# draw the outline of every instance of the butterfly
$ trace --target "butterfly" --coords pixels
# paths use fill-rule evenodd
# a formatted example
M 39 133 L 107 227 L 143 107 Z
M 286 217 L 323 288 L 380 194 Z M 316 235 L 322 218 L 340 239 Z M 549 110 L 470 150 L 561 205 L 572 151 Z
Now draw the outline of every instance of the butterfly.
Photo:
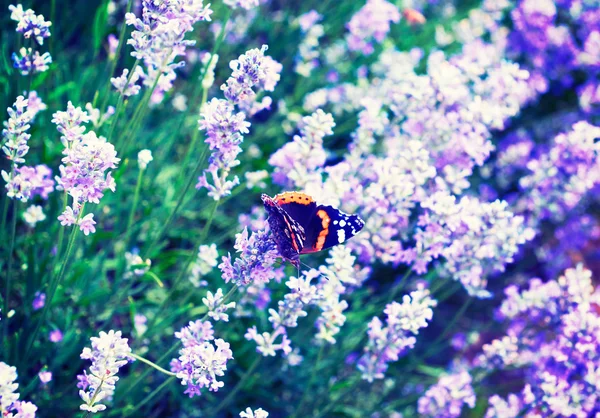
M 364 221 L 357 215 L 347 214 L 332 206 L 320 205 L 310 196 L 301 192 L 287 192 L 271 197 L 265 194 L 261 196 L 263 203 L 268 215 L 268 222 L 280 255 L 291 262 L 298 270 L 300 264 L 299 255 L 317 252 L 342 243 L 360 232 L 364 226 Z

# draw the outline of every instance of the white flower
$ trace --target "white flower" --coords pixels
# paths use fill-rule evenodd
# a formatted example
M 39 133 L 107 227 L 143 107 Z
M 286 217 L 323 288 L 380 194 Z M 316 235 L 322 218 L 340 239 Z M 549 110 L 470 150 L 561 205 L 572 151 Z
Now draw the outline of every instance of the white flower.
M 151 151 L 147 149 L 143 149 L 145 150 L 141 150 L 138 154 L 138 163 L 141 170 L 145 170 L 150 162 L 153 161 L 153 157 Z
M 33 228 L 37 223 L 46 219 L 46 215 L 43 212 L 41 206 L 37 205 L 31 205 L 23 214 L 23 219 L 29 226 Z

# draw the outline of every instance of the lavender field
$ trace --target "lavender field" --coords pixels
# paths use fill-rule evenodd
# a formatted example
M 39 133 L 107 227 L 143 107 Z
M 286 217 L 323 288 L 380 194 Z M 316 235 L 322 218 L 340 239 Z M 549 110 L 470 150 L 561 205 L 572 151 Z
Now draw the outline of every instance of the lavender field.
M 27 0 L 22 3 L 0 0 L 0 107 L 2 126 L 0 171 L 0 417 L 129 417 L 356 418 L 467 417 L 476 418 L 600 417 L 600 0 L 213 0 Z

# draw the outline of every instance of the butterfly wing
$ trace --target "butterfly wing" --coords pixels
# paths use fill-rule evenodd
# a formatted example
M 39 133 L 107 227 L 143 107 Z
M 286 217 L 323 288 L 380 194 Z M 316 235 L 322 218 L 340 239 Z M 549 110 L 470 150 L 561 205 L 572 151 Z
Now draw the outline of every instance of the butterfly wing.
M 297 192 L 287 192 L 276 195 L 273 200 L 280 208 L 284 210 L 287 215 L 294 220 L 305 230 L 313 218 L 317 209 L 317 205 L 313 198 L 305 193 Z
M 316 207 L 314 215 L 305 228 L 305 233 L 306 237 L 303 248 L 299 253 L 303 254 L 317 252 L 334 246 L 342 243 L 357 234 L 364 226 L 364 221 L 357 215 L 353 215 L 347 214 L 331 206 L 320 205 Z

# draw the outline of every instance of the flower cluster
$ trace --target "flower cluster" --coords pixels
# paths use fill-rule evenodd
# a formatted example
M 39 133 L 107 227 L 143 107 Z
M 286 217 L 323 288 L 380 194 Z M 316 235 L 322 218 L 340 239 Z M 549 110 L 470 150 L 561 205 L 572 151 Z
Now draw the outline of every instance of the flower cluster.
M 245 285 L 257 282 L 267 283 L 275 276 L 273 265 L 279 256 L 275 242 L 267 231 L 258 231 L 249 236 L 246 227 L 243 232 L 236 235 L 236 242 L 234 247 L 240 255 L 232 265 L 230 254 L 222 257 L 222 263 L 218 266 L 222 273 L 223 280 L 227 283 L 231 281 L 238 285 Z
M 175 337 L 181 341 L 183 347 L 179 352 L 179 358 L 171 360 L 171 369 L 187 388 L 184 393 L 188 394 L 190 398 L 201 394 L 202 388 L 207 388 L 211 391 L 217 391 L 225 384 L 221 381 L 217 380 L 219 376 L 223 376 L 227 366 L 227 361 L 233 358 L 232 353 L 227 342 L 221 339 L 214 339 L 214 334 L 211 323 L 199 321 L 190 322 L 188 326 L 175 333 Z
M 437 192 L 421 203 L 426 212 L 419 217 L 419 227 L 415 235 L 416 244 L 414 270 L 419 273 L 426 273 L 428 262 L 441 256 L 445 259 L 444 270 L 453 278 L 461 282 L 469 294 L 479 297 L 488 297 L 492 295 L 486 290 L 488 274 L 504 271 L 505 265 L 513 261 L 521 245 L 533 239 L 534 231 L 525 226 L 523 217 L 513 215 L 509 210 L 506 202 L 497 200 L 491 203 L 483 203 L 477 199 L 466 196 L 456 203 L 455 197 L 442 192 Z
M 420 284 L 416 290 L 403 297 L 402 303 L 392 302 L 386 306 L 384 312 L 386 316 L 386 327 L 378 317 L 374 317 L 369 323 L 369 343 L 364 347 L 364 352 L 358 361 L 358 368 L 362 374 L 362 378 L 370 382 L 376 379 L 383 379 L 389 363 L 397 360 L 409 350 L 413 348 L 420 329 L 426 327 L 433 316 L 433 308 L 437 305 L 437 301 L 431 298 L 429 290 Z
M 145 86 L 154 89 L 152 98 L 155 103 L 160 102 L 165 93 L 172 88 L 173 82 L 176 78 L 175 69 L 183 66 L 184 62 L 174 62 L 178 56 L 184 56 L 186 48 L 195 44 L 195 40 L 185 40 L 185 35 L 192 31 L 194 24 L 200 21 L 210 21 L 211 10 L 209 5 L 204 5 L 202 1 L 179 0 L 164 2 L 157 2 L 150 0 L 142 0 L 142 18 L 138 18 L 132 13 L 126 14 L 125 19 L 126 23 L 134 28 L 130 39 L 126 42 L 134 48 L 131 55 L 145 64 L 146 72 L 137 67 L 133 70 L 133 74 L 128 78 L 126 73 L 113 81 L 113 85 L 124 95 L 138 94 L 139 88 L 135 86 L 136 81 L 141 77 Z
M 29 152 L 28 141 L 30 137 L 29 131 L 31 123 L 38 111 L 45 109 L 45 105 L 37 96 L 36 92 L 30 92 L 28 100 L 21 96 L 17 98 L 12 108 L 8 108 L 9 119 L 4 124 L 2 135 L 5 140 L 2 150 L 8 159 L 12 162 L 11 172 L 2 171 L 2 176 L 6 183 L 7 194 L 9 198 L 18 199 L 25 202 L 37 195 L 44 199 L 48 199 L 48 194 L 54 190 L 54 183 L 51 178 L 53 172 L 45 165 L 29 166 L 19 165 L 25 162 L 24 156 Z
M 229 322 L 229 317 L 226 312 L 230 309 L 234 309 L 236 306 L 236 302 L 224 303 L 224 297 L 223 292 L 220 287 L 214 295 L 211 291 L 207 291 L 206 297 L 202 299 L 203 304 L 208 308 L 208 316 L 215 321 L 222 321 Z
M 189 277 L 190 282 L 196 287 L 202 287 L 208 284 L 205 280 L 201 279 L 210 273 L 218 264 L 218 258 L 219 254 L 215 243 L 210 245 L 200 245 L 198 249 L 197 259 L 191 265 Z
M 253 410 L 249 407 L 244 411 L 240 412 L 239 416 L 243 418 L 267 418 L 269 415 L 269 413 L 261 408 L 260 408 Z
M 527 165 L 529 173 L 520 179 L 519 184 L 523 191 L 522 197 L 517 203 L 518 209 L 527 215 L 533 225 L 547 219 L 561 220 L 570 211 L 577 206 L 587 193 L 600 183 L 600 128 L 583 121 L 573 124 L 572 130 L 566 133 L 559 134 L 554 140 L 551 148 L 537 159 L 530 160 Z
M 600 301 L 600 294 L 594 291 L 591 272 L 580 265 L 575 268 L 566 270 L 563 276 L 545 283 L 538 279 L 531 279 L 528 288 L 520 290 L 517 286 L 511 285 L 505 290 L 506 298 L 498 310 L 498 317 L 509 322 L 506 336 L 497 339 L 483 347 L 483 352 L 474 364 L 475 370 L 484 370 L 488 373 L 507 367 L 520 367 L 525 375 L 525 386 L 520 394 L 510 394 L 506 401 L 496 396 L 488 411 L 488 416 L 517 416 L 523 408 L 540 411 L 559 416 L 588 416 L 596 411 L 598 402 L 598 373 L 600 362 L 598 343 L 600 334 L 600 320 L 597 311 Z M 508 411 L 505 415 L 498 411 Z
M 444 376 L 439 379 L 438 383 L 428 389 L 424 395 L 418 400 L 418 411 L 421 416 L 428 417 L 443 417 L 452 418 L 460 416 L 462 409 L 465 404 L 471 408 L 475 407 L 476 398 L 475 393 L 471 385 L 472 381 L 470 374 L 466 371 L 462 371 L 450 375 Z
M 255 103 L 256 93 L 253 89 L 262 89 L 266 91 L 273 91 L 278 81 L 282 65 L 264 54 L 268 47 L 264 44 L 261 49 L 252 49 L 229 63 L 233 73 L 221 87 L 227 100 L 214 98 L 201 109 L 199 124 L 199 130 L 205 130 L 207 137 L 206 141 L 212 151 L 209 168 L 199 177 L 196 188 L 207 188 L 210 196 L 217 200 L 230 194 L 232 189 L 239 183 L 239 179 L 236 175 L 231 181 L 227 179 L 232 168 L 239 164 L 237 157 L 241 150 L 240 145 L 243 140 L 242 134 L 246 134 L 250 125 L 246 120 L 246 115 L 252 115 L 265 108 L 270 106 L 272 100 L 268 97 L 264 97 L 261 104 Z M 236 106 L 242 111 L 236 112 Z
M 325 34 L 323 25 L 317 22 L 322 21 L 322 16 L 314 10 L 312 10 L 298 17 L 298 22 L 303 35 L 302 41 L 298 47 L 298 52 L 294 69 L 300 75 L 304 77 L 309 77 L 312 73 L 319 65 L 319 39 Z
M 70 101 L 66 110 L 54 113 L 52 121 L 62 135 L 61 140 L 65 146 L 63 154 L 62 164 L 59 168 L 60 174 L 57 178 L 58 188 L 69 194 L 73 200 L 72 205 L 67 207 L 58 218 L 62 225 L 70 226 L 76 224 L 85 235 L 95 232 L 95 222 L 93 213 L 83 216 L 83 205 L 88 202 L 97 204 L 103 196 L 106 188 L 114 192 L 116 184 L 109 170 L 116 168 L 120 160 L 116 155 L 116 149 L 102 136 L 98 137 L 94 131 L 85 132 L 83 124 L 89 121 L 89 117 L 86 111 L 74 107 Z
M 33 38 L 38 45 L 43 45 L 44 39 L 50 37 L 50 30 L 51 22 L 47 22 L 42 15 L 36 15 L 32 9 L 24 10 L 22 4 L 15 6 L 11 4 L 8 8 L 11 13 L 10 18 L 18 23 L 16 31 L 22 34 L 25 39 Z M 22 75 L 27 75 L 31 73 L 37 73 L 46 71 L 52 62 L 52 58 L 48 52 L 42 54 L 30 47 L 24 47 L 19 50 L 19 53 L 13 53 L 12 58 L 14 67 L 20 71 Z
M 17 372 L 15 367 L 12 367 L 3 362 L 0 362 L 0 414 L 2 417 L 13 418 L 35 418 L 35 414 L 38 408 L 33 403 L 24 401 L 19 401 L 19 394 L 15 392 L 19 385 L 15 382 L 17 378 Z
M 302 189 L 310 182 L 320 181 L 321 177 L 320 169 L 325 163 L 326 155 L 323 145 L 323 138 L 328 135 L 332 135 L 335 124 L 333 116 L 319 109 L 311 115 L 304 117 L 300 126 L 300 135 L 295 135 L 292 141 L 287 143 L 269 158 L 269 164 L 274 168 L 273 181 L 285 187 L 294 187 Z
M 119 379 L 117 375 L 120 368 L 127 364 L 132 359 L 130 355 L 131 351 L 126 338 L 121 337 L 121 331 L 110 330 L 108 333 L 101 331 L 98 337 L 91 337 L 91 348 L 85 347 L 81 354 L 81 358 L 93 362 L 89 370 L 89 374 L 84 371 L 83 375 L 78 375 L 79 382 L 77 386 L 80 388 L 79 395 L 84 402 L 80 407 L 81 410 L 93 413 L 105 410 L 107 406 L 99 402 L 106 400 L 110 400 L 114 392 L 116 383 Z
M 401 15 L 397 7 L 390 3 L 384 0 L 367 0 L 367 2 L 351 19 L 347 25 L 349 32 L 347 39 L 348 49 L 352 51 L 360 51 L 367 56 L 374 52 L 373 41 L 380 43 L 385 39 L 390 29 L 390 23 L 395 23 L 399 22 Z

